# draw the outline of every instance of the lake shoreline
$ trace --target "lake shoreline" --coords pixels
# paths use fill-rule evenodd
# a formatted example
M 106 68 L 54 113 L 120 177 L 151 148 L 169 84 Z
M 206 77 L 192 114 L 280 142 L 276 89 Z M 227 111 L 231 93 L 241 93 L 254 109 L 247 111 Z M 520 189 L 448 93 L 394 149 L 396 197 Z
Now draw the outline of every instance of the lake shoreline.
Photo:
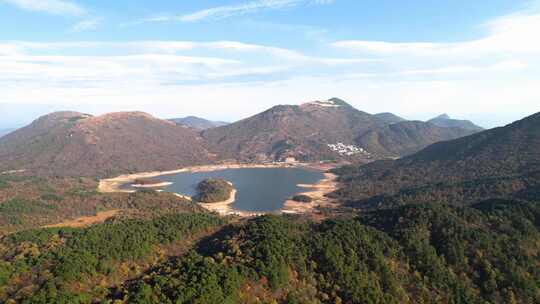
M 310 196 L 313 200 L 311 203 L 300 203 L 289 200 L 285 201 L 283 207 L 279 210 L 268 212 L 256 212 L 234 209 L 232 206 L 236 200 L 237 189 L 233 190 L 230 198 L 222 202 L 212 203 L 203 203 L 197 202 L 201 207 L 224 216 L 229 215 L 234 215 L 244 217 L 252 217 L 267 214 L 297 214 L 312 213 L 319 207 L 331 207 L 333 204 L 325 195 L 337 190 L 337 176 L 326 171 L 336 167 L 336 164 L 311 163 L 280 163 L 258 164 L 242 164 L 235 163 L 231 164 L 209 165 L 187 167 L 180 169 L 168 171 L 162 171 L 144 172 L 132 174 L 127 174 L 112 178 L 99 180 L 98 191 L 104 193 L 112 193 L 117 192 L 132 193 L 137 190 L 131 189 L 121 189 L 127 184 L 133 183 L 137 179 L 152 178 L 188 172 L 192 173 L 217 171 L 231 169 L 258 168 L 301 168 L 315 170 L 324 172 L 324 178 L 315 184 L 300 184 L 296 186 L 311 189 L 297 194 L 302 194 Z M 166 184 L 150 184 L 139 188 L 154 189 L 163 187 Z M 175 195 L 184 199 L 192 200 L 192 198 L 179 193 L 174 193 Z
M 268 213 L 266 212 L 255 212 L 239 210 L 235 209 L 233 205 L 236 200 L 237 189 L 232 189 L 230 196 L 227 200 L 219 202 L 211 203 L 207 203 L 197 202 L 197 204 L 209 211 L 217 213 L 222 216 L 226 216 L 233 215 L 243 217 L 253 217 L 263 215 Z
M 128 189 L 122 189 L 121 187 L 126 184 L 132 183 L 137 179 L 152 178 L 188 172 L 192 173 L 201 172 L 208 172 L 231 169 L 256 168 L 306 168 L 321 171 L 325 171 L 337 167 L 334 165 L 315 163 L 280 163 L 258 164 L 246 164 L 235 163 L 231 164 L 206 165 L 186 167 L 179 169 L 167 171 L 154 171 L 120 175 L 112 178 L 102 179 L 99 181 L 98 192 L 105 193 L 125 192 L 128 193 L 134 192 L 134 190 Z M 151 184 L 145 188 L 159 188 Z
M 291 200 L 287 200 L 281 210 L 282 213 L 287 214 L 301 214 L 312 213 L 320 207 L 326 207 L 330 208 L 335 207 L 336 203 L 329 199 L 326 195 L 335 191 L 338 189 L 337 175 L 328 172 L 324 173 L 324 178 L 315 184 L 299 184 L 298 186 L 303 188 L 310 189 L 310 190 L 303 192 L 297 194 L 300 195 L 305 195 L 310 197 L 313 201 L 308 203 L 304 202 L 298 202 Z

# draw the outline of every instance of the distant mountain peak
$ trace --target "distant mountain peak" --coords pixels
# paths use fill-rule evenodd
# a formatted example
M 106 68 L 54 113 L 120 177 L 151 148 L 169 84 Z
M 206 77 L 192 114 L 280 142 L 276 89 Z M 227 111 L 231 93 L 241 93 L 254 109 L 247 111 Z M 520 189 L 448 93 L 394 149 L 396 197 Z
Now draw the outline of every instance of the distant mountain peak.
M 448 114 L 444 113 L 445 114 L 442 114 L 432 119 L 451 119 L 451 118 Z
M 312 101 L 304 104 L 301 106 L 313 106 L 328 107 L 332 108 L 333 107 L 339 107 L 342 105 L 337 104 L 330 100 L 318 100 L 316 101 Z
M 337 105 L 344 106 L 348 106 L 350 107 L 351 105 L 345 101 L 339 98 L 333 97 L 335 98 L 331 98 L 327 101 L 332 102 Z
M 332 99 L 324 100 L 317 100 L 305 103 L 300 106 L 304 107 L 315 106 L 330 108 L 348 107 L 352 107 L 352 106 L 343 100 L 338 98 L 330 98 Z
M 478 132 L 483 130 L 483 128 L 476 125 L 472 122 L 468 120 L 463 120 L 455 119 L 451 118 L 448 114 L 442 114 L 428 121 L 428 122 L 436 125 L 440 127 L 453 128 L 460 128 L 474 131 Z
M 58 112 L 54 112 L 41 116 L 34 121 L 52 121 L 56 120 L 69 119 L 77 117 L 86 118 L 92 117 L 92 115 L 73 111 L 56 111 Z

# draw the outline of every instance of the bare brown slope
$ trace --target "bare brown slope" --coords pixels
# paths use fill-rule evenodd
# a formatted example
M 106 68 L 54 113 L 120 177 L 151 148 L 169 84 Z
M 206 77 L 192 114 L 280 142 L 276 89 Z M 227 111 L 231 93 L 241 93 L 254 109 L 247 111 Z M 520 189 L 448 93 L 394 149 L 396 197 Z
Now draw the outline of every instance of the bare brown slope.
M 197 133 L 192 130 L 167 121 L 155 118 L 145 113 L 133 112 L 113 113 L 95 117 L 77 112 L 58 112 L 39 118 L 31 124 L 0 139 L 0 171 L 8 170 L 25 169 L 30 172 L 42 175 L 77 176 L 108 176 L 120 173 L 143 171 L 172 169 L 188 165 L 209 162 L 209 155 Z

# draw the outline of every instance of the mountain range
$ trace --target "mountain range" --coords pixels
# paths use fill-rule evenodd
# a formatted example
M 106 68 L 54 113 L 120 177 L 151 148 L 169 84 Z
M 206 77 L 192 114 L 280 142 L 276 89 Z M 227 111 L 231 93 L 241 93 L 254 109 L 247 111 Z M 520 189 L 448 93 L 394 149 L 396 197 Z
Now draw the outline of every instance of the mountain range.
M 109 176 L 114 174 L 141 171 L 170 170 L 185 166 L 227 160 L 246 162 L 291 161 L 355 161 L 365 162 L 386 158 L 398 158 L 416 152 L 433 143 L 473 134 L 473 130 L 455 127 L 441 127 L 429 122 L 406 121 L 390 113 L 373 115 L 356 109 L 341 99 L 335 98 L 325 101 L 316 101 L 298 105 L 279 105 L 254 116 L 227 125 L 194 117 L 170 120 L 162 120 L 141 112 L 124 112 L 95 116 L 74 112 L 59 112 L 41 117 L 28 126 L 18 130 L 0 139 L 0 170 L 25 170 L 42 175 L 79 176 Z
M 177 118 L 169 119 L 169 120 L 178 124 L 188 126 L 198 130 L 204 130 L 208 129 L 227 125 L 230 123 L 219 121 L 213 121 L 198 117 L 194 116 L 186 116 L 188 117 L 181 118 Z
M 356 109 L 341 99 L 334 98 L 329 100 L 311 102 L 300 105 L 279 105 L 259 114 L 223 127 L 215 128 L 203 132 L 202 135 L 217 153 L 227 158 L 237 158 L 243 160 L 273 160 L 282 161 L 291 157 L 303 161 L 346 159 L 365 159 L 396 158 L 416 152 L 434 142 L 453 139 L 474 133 L 474 131 L 452 127 L 440 127 L 431 123 L 403 121 L 393 114 L 373 115 Z M 345 148 L 337 150 L 329 145 L 342 143 Z

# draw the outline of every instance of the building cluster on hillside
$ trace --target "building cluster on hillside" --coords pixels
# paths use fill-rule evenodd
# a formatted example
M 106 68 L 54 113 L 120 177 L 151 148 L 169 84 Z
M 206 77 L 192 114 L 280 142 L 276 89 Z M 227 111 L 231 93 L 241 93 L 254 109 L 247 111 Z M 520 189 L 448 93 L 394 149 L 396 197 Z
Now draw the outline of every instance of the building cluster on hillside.
M 369 152 L 360 147 L 358 147 L 354 145 L 347 145 L 340 142 L 339 142 L 335 144 L 328 144 L 328 146 L 331 150 L 336 152 L 340 154 L 341 155 L 348 156 L 352 156 L 358 154 L 364 154 L 369 155 Z

